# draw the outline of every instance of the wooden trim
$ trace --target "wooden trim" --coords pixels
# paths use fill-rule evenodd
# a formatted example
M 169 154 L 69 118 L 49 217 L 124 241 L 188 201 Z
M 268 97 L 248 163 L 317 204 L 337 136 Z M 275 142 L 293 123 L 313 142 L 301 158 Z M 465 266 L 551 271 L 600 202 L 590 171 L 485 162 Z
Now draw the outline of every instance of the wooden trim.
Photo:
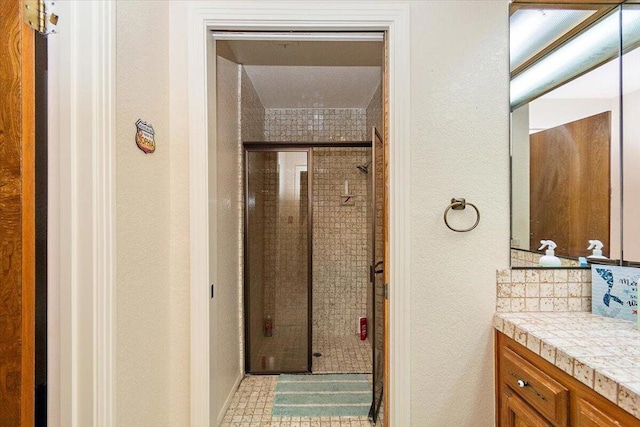
M 22 91 L 22 203 L 22 353 L 21 389 L 21 426 L 26 427 L 33 426 L 35 409 L 35 101 L 35 35 L 33 30 L 22 22 L 22 47 L 21 51 L 22 79 L 21 85 Z
M 48 368 L 48 426 L 108 426 L 116 424 L 116 383 L 115 208 L 115 18 L 116 2 L 84 2 L 55 2 L 59 14 L 58 33 L 48 38 L 49 59 L 49 218 L 48 229 L 49 293 Z

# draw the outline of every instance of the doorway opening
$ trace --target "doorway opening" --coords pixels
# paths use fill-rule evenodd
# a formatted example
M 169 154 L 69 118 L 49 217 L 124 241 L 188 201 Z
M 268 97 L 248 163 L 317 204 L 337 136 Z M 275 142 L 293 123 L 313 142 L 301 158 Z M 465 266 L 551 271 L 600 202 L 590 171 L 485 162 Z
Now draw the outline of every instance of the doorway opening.
M 274 375 L 297 373 L 332 374 L 332 380 L 352 381 L 336 374 L 365 374 L 369 398 L 363 415 L 376 421 L 383 397 L 385 324 L 384 257 L 386 242 L 385 192 L 384 97 L 385 55 L 384 32 L 372 33 L 260 33 L 215 33 L 216 137 L 216 198 L 229 193 L 234 184 L 239 190 L 238 237 L 242 245 L 241 278 L 243 295 L 241 355 L 246 374 Z M 221 181 L 220 172 L 233 158 L 239 171 L 237 182 Z M 216 253 L 223 254 L 218 237 Z

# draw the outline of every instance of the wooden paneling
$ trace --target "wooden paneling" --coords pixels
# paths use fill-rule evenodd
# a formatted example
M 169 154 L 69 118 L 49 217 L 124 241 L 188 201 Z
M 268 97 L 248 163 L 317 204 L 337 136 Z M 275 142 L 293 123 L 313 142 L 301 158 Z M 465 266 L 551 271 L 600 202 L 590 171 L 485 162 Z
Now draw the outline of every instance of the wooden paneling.
M 35 252 L 34 215 L 34 85 L 34 65 L 33 60 L 34 40 L 32 31 L 22 23 L 21 9 L 22 3 L 18 0 L 2 0 L 0 4 L 0 89 L 0 308 L 0 426 L 33 426 L 34 380 L 34 256 Z
M 530 244 L 532 248 L 540 247 L 540 240 L 551 239 L 557 243 L 556 255 L 575 257 L 587 255 L 588 239 L 600 239 L 604 245 L 603 253 L 608 257 L 610 236 L 610 156 L 611 112 L 599 114 L 530 135 Z

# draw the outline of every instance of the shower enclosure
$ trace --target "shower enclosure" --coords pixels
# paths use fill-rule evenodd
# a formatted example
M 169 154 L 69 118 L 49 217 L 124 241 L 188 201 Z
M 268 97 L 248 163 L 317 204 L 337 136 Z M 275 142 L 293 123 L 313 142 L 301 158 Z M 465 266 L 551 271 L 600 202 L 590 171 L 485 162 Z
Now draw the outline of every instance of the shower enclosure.
M 376 414 L 381 402 L 384 360 L 384 291 L 382 269 L 384 230 L 383 196 L 384 192 L 383 155 L 381 140 L 374 129 L 371 142 L 293 143 L 245 143 L 245 199 L 244 268 L 245 358 L 246 372 L 256 374 L 285 373 L 373 373 L 373 404 Z M 361 341 L 357 329 L 360 316 L 368 319 L 368 339 Z

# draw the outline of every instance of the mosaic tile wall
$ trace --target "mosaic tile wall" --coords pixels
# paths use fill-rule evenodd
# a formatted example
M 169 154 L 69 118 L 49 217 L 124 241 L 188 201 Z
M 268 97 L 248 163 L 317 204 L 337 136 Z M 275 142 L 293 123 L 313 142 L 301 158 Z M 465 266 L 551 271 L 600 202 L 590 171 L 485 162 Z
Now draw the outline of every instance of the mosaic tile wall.
M 371 219 L 367 193 L 367 182 L 369 177 L 358 170 L 356 166 L 365 162 L 370 156 L 370 148 L 319 148 L 314 150 L 313 272 L 313 322 L 314 332 L 322 333 L 329 332 L 339 335 L 348 335 L 357 333 L 357 321 L 360 316 L 367 316 L 367 302 L 368 270 L 370 262 L 370 254 L 367 233 Z M 345 179 L 349 184 L 349 194 L 354 195 L 355 206 L 341 206 L 341 196 L 345 191 Z
M 241 99 L 241 141 L 249 141 L 251 142 L 264 141 L 265 110 L 256 91 L 243 66 L 240 65 L 241 75 L 240 95 Z
M 279 109 L 267 108 L 265 112 L 265 140 L 270 141 L 298 142 L 339 141 L 361 141 L 371 139 L 366 129 L 366 109 L 344 108 L 339 109 L 307 108 Z
M 366 130 L 368 134 L 370 134 L 372 127 L 376 127 L 379 133 L 382 134 L 383 133 L 382 124 L 382 84 L 379 84 L 366 110 Z M 367 139 L 371 138 L 369 136 Z
M 244 267 L 244 244 L 243 240 L 244 226 L 244 170 L 243 163 L 244 151 L 242 145 L 242 140 L 254 140 L 258 141 L 264 139 L 264 108 L 243 66 L 238 64 L 239 93 L 238 99 L 241 115 L 238 121 L 239 130 L 238 153 L 238 160 L 240 173 L 238 179 L 240 221 L 238 225 L 238 235 L 240 242 L 239 267 L 239 281 L 241 294 L 243 293 Z M 250 248 L 251 252 L 250 257 L 262 260 L 262 252 L 264 248 L 264 219 L 265 207 L 262 193 L 258 191 L 263 186 L 266 157 L 255 159 L 258 163 L 251 168 L 253 184 L 249 190 L 250 197 L 254 200 L 252 216 L 250 226 L 255 232 L 257 239 L 254 246 Z M 264 309 L 264 297 L 262 293 L 262 280 L 264 273 L 264 262 L 256 262 L 251 264 L 250 281 L 253 287 L 250 311 L 258 314 L 251 318 L 250 335 L 255 339 L 250 340 L 250 354 L 258 355 L 258 348 L 263 347 Z M 244 301 L 242 296 L 239 300 L 240 325 L 244 325 Z M 244 366 L 244 345 L 241 345 L 241 366 Z
M 497 270 L 497 312 L 542 312 L 591 311 L 591 269 L 531 269 L 511 270 Z
M 535 252 L 517 249 L 511 249 L 511 267 L 538 267 L 540 258 L 543 254 Z M 560 257 L 561 262 L 563 267 L 572 267 L 579 266 L 579 262 L 577 260 Z

